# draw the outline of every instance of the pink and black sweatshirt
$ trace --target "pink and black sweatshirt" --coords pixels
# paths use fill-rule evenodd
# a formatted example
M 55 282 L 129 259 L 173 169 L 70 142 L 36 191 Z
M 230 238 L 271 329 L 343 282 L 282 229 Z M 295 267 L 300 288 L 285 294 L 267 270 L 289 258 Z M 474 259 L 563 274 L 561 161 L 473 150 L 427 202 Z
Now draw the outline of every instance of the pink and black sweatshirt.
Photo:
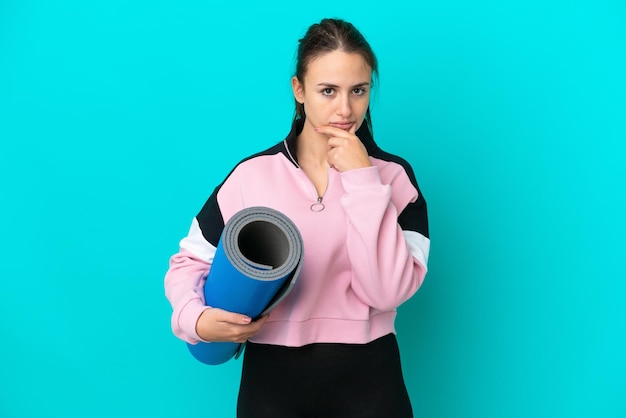
M 303 121 L 297 120 L 285 140 L 266 150 L 241 161 L 216 188 L 193 221 L 188 234 L 180 243 L 180 251 L 171 257 L 169 269 L 165 277 L 165 293 L 173 308 L 172 327 L 174 334 L 183 340 L 192 343 L 202 341 L 195 331 L 196 321 L 205 308 L 203 289 L 224 224 L 237 212 L 247 207 L 262 206 L 273 208 L 287 215 L 300 230 L 304 244 L 304 260 L 300 275 L 292 291 L 272 312 L 266 324 L 250 341 L 291 347 L 323 342 L 363 344 L 395 331 L 394 324 L 397 308 L 417 291 L 425 277 L 430 246 L 426 203 L 420 192 L 411 167 L 401 158 L 384 152 L 375 143 L 365 123 L 356 133 L 365 146 L 373 166 L 344 172 L 329 169 L 328 188 L 322 197 L 318 196 L 315 187 L 298 163 L 295 152 L 297 136 L 302 131 Z M 317 202 L 323 203 L 324 210 L 314 212 L 310 207 Z

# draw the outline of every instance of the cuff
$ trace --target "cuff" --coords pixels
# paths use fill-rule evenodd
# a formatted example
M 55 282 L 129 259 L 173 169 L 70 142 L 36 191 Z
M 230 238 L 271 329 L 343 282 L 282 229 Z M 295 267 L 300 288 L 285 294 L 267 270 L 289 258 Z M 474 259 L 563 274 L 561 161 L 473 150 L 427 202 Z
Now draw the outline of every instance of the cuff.
M 341 173 L 341 178 L 344 189 L 348 192 L 355 190 L 369 188 L 377 186 L 381 186 L 381 179 L 378 167 L 374 166 L 367 167 L 346 171 Z
M 209 307 L 205 305 L 198 299 L 194 299 L 184 306 L 178 317 L 178 326 L 182 333 L 188 337 L 187 340 L 192 343 L 196 343 L 204 340 L 197 335 L 196 326 L 198 319 L 204 310 L 208 309 Z

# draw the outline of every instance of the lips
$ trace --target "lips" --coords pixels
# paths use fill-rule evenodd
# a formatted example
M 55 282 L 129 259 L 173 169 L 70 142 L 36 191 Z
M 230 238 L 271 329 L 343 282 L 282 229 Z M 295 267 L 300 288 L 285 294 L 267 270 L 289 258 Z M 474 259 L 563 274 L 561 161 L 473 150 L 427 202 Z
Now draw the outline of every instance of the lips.
M 331 122 L 330 125 L 334 127 L 336 127 L 343 130 L 348 130 L 353 126 L 353 122 Z

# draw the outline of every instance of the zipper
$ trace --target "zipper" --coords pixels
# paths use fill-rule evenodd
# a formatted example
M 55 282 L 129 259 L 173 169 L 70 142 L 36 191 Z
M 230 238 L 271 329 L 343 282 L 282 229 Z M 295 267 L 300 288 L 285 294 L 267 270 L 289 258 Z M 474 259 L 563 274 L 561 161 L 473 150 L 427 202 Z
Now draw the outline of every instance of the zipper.
M 324 195 L 326 194 L 330 180 L 330 174 L 329 172 L 326 189 L 322 195 L 318 195 L 317 191 L 314 184 L 306 174 L 307 173 L 303 173 L 311 185 L 317 196 L 317 200 L 310 205 L 310 210 L 314 212 L 320 212 L 325 209 L 325 205 L 323 202 Z M 288 147 L 286 138 L 283 143 L 288 155 L 291 160 L 296 166 L 300 171 L 303 171 L 298 163 L 291 153 Z

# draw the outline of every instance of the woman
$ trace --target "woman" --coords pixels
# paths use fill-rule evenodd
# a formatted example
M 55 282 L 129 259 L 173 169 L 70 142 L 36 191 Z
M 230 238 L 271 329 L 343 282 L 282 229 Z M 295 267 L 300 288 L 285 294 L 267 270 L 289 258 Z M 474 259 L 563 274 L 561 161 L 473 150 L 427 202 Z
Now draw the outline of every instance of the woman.
M 213 193 L 193 221 L 188 235 L 180 242 L 180 252 L 173 256 L 165 280 L 166 294 L 173 307 L 172 326 L 175 335 L 188 342 L 211 341 L 247 342 L 237 409 L 238 417 L 387 417 L 412 417 L 412 411 L 402 375 L 394 325 L 396 308 L 415 293 L 425 278 L 429 243 L 426 205 L 408 162 L 380 150 L 372 139 L 369 102 L 373 79 L 377 72 L 377 62 L 370 46 L 354 26 L 342 20 L 326 19 L 310 27 L 299 43 L 295 76 L 291 81 L 297 108 L 291 131 L 282 142 L 239 163 Z M 268 315 L 255 321 L 244 315 L 209 307 L 204 304 L 202 291 L 224 223 L 239 210 L 253 206 L 271 207 L 287 215 L 300 230 L 304 243 L 304 265 L 293 291 Z

